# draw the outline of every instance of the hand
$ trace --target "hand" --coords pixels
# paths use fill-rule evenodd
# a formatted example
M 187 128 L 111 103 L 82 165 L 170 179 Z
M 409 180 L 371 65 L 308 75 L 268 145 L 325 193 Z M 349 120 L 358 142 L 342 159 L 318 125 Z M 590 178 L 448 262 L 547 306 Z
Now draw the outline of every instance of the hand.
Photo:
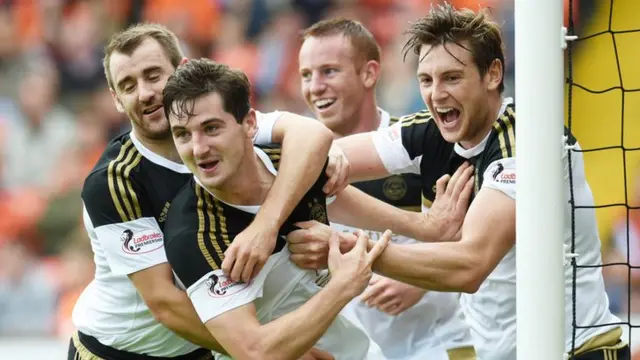
M 326 174 L 329 179 L 324 186 L 323 190 L 327 196 L 334 196 L 344 189 L 348 184 L 350 165 L 346 157 L 340 148 L 336 145 L 332 145 L 329 151 L 328 156 L 329 158 L 326 170 Z
M 341 253 L 338 234 L 334 232 L 331 237 L 329 243 L 330 248 L 329 250 L 328 265 L 332 278 L 327 286 L 332 283 L 339 282 L 347 286 L 345 294 L 352 298 L 358 295 L 364 291 L 368 284 L 373 273 L 371 268 L 373 263 L 384 250 L 388 244 L 393 233 L 387 229 L 369 252 L 367 250 L 369 242 L 369 238 L 364 231 L 358 229 L 356 244 L 352 249 L 344 254 Z
M 225 252 L 222 267 L 223 272 L 235 282 L 241 281 L 248 282 L 258 274 L 275 248 L 276 240 L 278 234 L 277 230 L 265 224 L 256 218 L 248 227 L 235 237 L 229 248 Z
M 312 348 L 300 358 L 297 360 L 335 360 L 335 357 L 329 353 L 325 351 L 321 350 L 317 348 Z
M 436 182 L 436 197 L 427 215 L 427 221 L 433 222 L 439 230 L 440 237 L 439 241 L 445 241 L 458 240 L 460 237 L 460 230 L 466 214 L 467 209 L 469 205 L 469 200 L 473 190 L 474 180 L 474 167 L 465 162 L 456 171 L 453 176 L 445 175 Z
M 381 311 L 393 316 L 396 316 L 415 305 L 425 294 L 426 290 L 401 282 L 374 274 L 370 280 L 369 285 L 359 298 L 370 307 L 374 307 Z
M 312 220 L 294 224 L 302 229 L 296 230 L 288 234 L 287 238 L 288 248 L 291 253 L 290 260 L 300 268 L 317 270 L 326 268 L 329 249 L 329 240 L 333 232 L 330 227 L 322 223 Z

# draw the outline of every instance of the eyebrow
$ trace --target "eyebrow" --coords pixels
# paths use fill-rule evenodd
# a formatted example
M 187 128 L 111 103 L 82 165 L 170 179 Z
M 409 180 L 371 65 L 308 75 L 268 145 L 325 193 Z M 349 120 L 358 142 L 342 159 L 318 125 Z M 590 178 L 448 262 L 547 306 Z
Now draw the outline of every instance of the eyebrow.
M 221 123 L 225 122 L 221 119 L 217 118 L 213 117 L 215 118 L 210 118 L 202 122 L 199 126 L 199 127 L 203 127 L 208 125 L 212 123 Z M 172 131 L 182 130 L 186 130 L 186 126 L 184 125 L 172 125 L 171 128 Z

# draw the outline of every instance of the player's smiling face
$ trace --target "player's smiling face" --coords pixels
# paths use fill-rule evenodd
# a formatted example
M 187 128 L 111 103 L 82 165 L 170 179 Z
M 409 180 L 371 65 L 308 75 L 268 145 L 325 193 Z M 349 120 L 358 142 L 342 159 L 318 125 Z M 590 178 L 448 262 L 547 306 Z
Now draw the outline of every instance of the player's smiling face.
M 114 52 L 111 56 L 109 64 L 110 71 L 115 89 L 112 94 L 119 110 L 125 112 L 132 122 L 138 134 L 151 139 L 164 139 L 170 137 L 169 125 L 163 111 L 162 102 L 162 92 L 169 76 L 176 70 L 160 45 L 156 40 L 150 38 L 143 41 L 130 55 Z
M 466 49 L 453 43 L 447 43 L 443 45 L 422 45 L 419 56 L 420 60 L 417 73 L 422 98 L 432 114 L 440 131 L 445 139 L 451 143 L 459 142 L 463 147 L 468 148 L 476 145 L 482 141 L 486 135 L 487 121 L 490 117 L 489 113 L 489 93 L 497 90 L 499 83 L 495 80 L 496 69 L 492 69 L 482 76 L 473 60 L 472 53 Z M 462 42 L 462 46 L 468 47 L 467 42 Z
M 365 88 L 362 78 L 362 72 L 359 72 L 353 54 L 353 48 L 348 38 L 338 34 L 329 36 L 307 38 L 302 45 L 299 55 L 299 71 L 301 78 L 301 87 L 303 95 L 307 104 L 317 118 L 333 131 L 344 134 L 357 115 L 365 93 Z
M 172 114 L 169 118 L 173 139 L 179 154 L 183 162 L 196 177 L 210 190 L 224 190 L 224 186 L 232 181 L 243 163 L 248 158 L 247 154 L 253 154 L 252 147 L 252 140 L 256 130 L 255 110 L 251 109 L 240 125 L 233 115 L 225 111 L 222 97 L 214 91 L 195 100 L 193 104 L 193 116 L 188 119 L 184 118 L 178 118 Z

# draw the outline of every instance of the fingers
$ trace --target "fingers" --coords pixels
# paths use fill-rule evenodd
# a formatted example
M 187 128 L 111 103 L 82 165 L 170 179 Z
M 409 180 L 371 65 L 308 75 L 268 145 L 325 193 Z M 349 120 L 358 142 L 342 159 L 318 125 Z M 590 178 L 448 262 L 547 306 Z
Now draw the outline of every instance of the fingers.
M 248 283 L 252 278 L 252 276 L 256 268 L 256 265 L 258 265 L 259 259 L 255 257 L 249 257 L 244 267 L 240 268 L 241 274 L 241 280 L 246 283 Z
M 323 188 L 323 191 L 328 195 L 334 188 L 338 182 L 340 175 L 340 164 L 342 160 L 342 157 L 336 157 L 330 157 L 328 165 L 325 173 L 326 173 L 328 179 Z
M 233 267 L 236 260 L 236 252 L 237 252 L 236 248 L 232 244 L 227 250 L 224 254 L 224 257 L 221 268 L 222 268 L 223 272 L 226 276 L 230 277 L 232 270 Z
M 460 176 L 456 179 L 455 183 L 450 185 L 453 189 L 452 191 L 452 195 L 455 199 L 459 196 L 466 186 L 469 180 L 473 179 L 474 167 L 469 165 L 464 171 L 460 172 Z
M 381 291 L 377 296 L 372 298 L 368 302 L 369 307 L 374 307 L 381 308 L 384 304 L 388 305 L 389 302 L 394 302 L 398 300 L 395 292 L 389 287 L 385 285 L 384 290 L 386 291 Z
M 386 248 L 392 236 L 392 232 L 390 230 L 386 230 L 381 237 L 375 244 L 371 250 L 367 255 L 367 260 L 369 265 L 373 264 L 373 263 L 382 253 Z
M 402 304 L 403 303 L 395 302 L 388 302 L 390 303 L 384 305 L 380 307 L 378 307 L 379 310 L 388 314 L 392 316 L 396 316 L 403 312 L 405 310 L 406 310 Z
M 320 259 L 313 259 L 305 255 L 296 254 L 292 254 L 289 258 L 292 263 L 296 264 L 296 266 L 302 269 L 315 270 L 325 269 L 327 266 L 327 259 L 322 260 Z
M 457 208 L 460 209 L 466 209 L 469 203 L 471 195 L 472 195 L 474 188 L 474 183 L 475 185 L 474 178 L 472 177 L 467 180 L 467 181 L 464 186 L 464 187 L 461 192 L 458 201 Z
M 333 232 L 330 238 L 329 239 L 329 257 L 332 258 L 336 258 L 341 256 L 342 255 L 340 251 L 340 244 L 339 237 L 337 232 Z
M 313 359 L 318 360 L 335 360 L 334 356 L 328 352 L 321 350 L 317 348 L 312 348 L 309 352 L 308 354 L 314 357 L 313 358 Z
M 242 274 L 248 259 L 248 253 L 241 251 L 236 252 L 236 259 L 230 272 L 229 276 L 233 281 L 238 282 L 242 280 Z
M 469 163 L 465 161 L 454 173 L 448 183 L 446 189 L 446 193 L 450 195 L 453 193 L 456 188 L 456 184 L 458 184 L 460 179 L 465 175 L 468 170 L 470 166 L 470 164 Z M 466 178 L 465 181 L 466 183 Z
M 360 296 L 360 300 L 368 305 L 369 305 L 370 302 L 384 290 L 384 287 L 379 283 L 377 284 L 372 286 L 368 286 L 363 292 Z
M 445 174 L 436 181 L 436 198 L 441 198 L 445 193 L 446 188 L 451 176 L 447 174 Z

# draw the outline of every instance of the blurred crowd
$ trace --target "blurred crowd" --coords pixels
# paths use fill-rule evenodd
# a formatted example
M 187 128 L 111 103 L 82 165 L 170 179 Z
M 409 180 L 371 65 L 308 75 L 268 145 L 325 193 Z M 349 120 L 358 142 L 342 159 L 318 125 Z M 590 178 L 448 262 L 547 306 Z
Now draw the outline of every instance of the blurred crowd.
M 0 0 L 0 335 L 58 336 L 67 339 L 71 330 L 70 313 L 77 296 L 92 278 L 94 272 L 91 248 L 83 226 L 80 193 L 83 181 L 109 140 L 129 128 L 128 119 L 114 107 L 103 73 L 102 49 L 110 35 L 132 23 L 150 21 L 165 24 L 180 37 L 185 55 L 191 58 L 207 57 L 244 70 L 252 81 L 254 107 L 265 111 L 281 109 L 304 114 L 309 113 L 301 96 L 297 62 L 300 31 L 319 19 L 342 16 L 360 20 L 371 30 L 381 45 L 383 69 L 378 96 L 380 106 L 396 116 L 424 108 L 417 89 L 414 58 L 402 59 L 403 31 L 412 20 L 425 12 L 436 0 L 70 0 Z M 456 6 L 472 8 L 492 7 L 492 14 L 503 26 L 507 47 L 507 95 L 513 95 L 513 0 L 448 0 Z

